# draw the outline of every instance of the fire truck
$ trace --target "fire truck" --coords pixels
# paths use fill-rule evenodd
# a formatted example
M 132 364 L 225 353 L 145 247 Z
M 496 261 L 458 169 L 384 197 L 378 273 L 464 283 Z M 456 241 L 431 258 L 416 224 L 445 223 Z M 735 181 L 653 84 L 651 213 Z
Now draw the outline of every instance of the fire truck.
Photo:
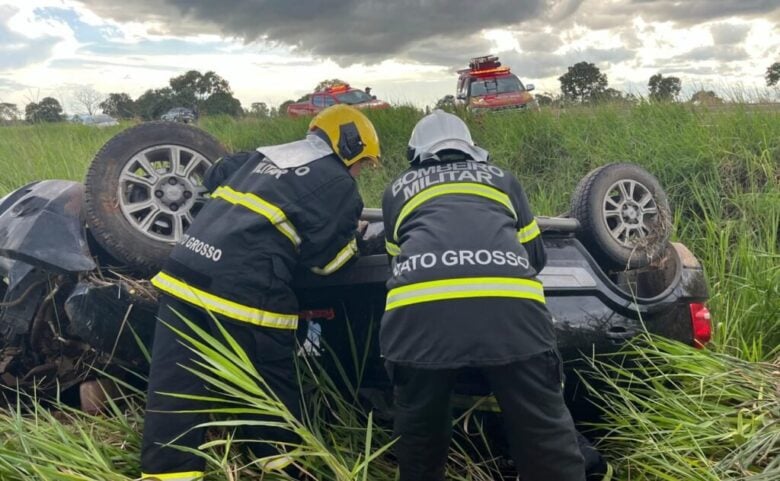
M 371 95 L 362 90 L 353 88 L 346 84 L 339 84 L 308 95 L 308 98 L 304 101 L 291 104 L 287 107 L 287 114 L 292 117 L 307 116 L 315 115 L 326 107 L 337 104 L 344 104 L 351 105 L 358 108 L 383 109 L 388 108 L 389 104 L 384 101 L 376 99 L 376 96 Z
M 511 72 L 509 66 L 503 66 L 497 56 L 489 55 L 470 59 L 469 69 L 463 69 L 458 71 L 459 76 L 457 85 L 456 104 L 464 106 L 473 111 L 531 109 L 537 109 L 538 105 L 530 92 L 534 90 L 534 84 L 523 84 L 518 77 Z

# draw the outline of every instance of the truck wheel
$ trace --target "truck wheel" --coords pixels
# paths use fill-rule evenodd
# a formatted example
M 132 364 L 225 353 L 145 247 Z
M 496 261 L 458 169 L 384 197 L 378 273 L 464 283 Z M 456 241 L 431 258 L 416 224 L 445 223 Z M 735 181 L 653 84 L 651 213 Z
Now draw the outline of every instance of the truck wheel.
M 643 168 L 631 163 L 616 163 L 600 167 L 587 174 L 578 184 L 571 198 L 571 215 L 581 223 L 580 239 L 604 268 L 635 268 L 644 267 L 662 255 L 666 248 L 671 231 L 671 215 L 667 197 L 657 179 Z
M 87 223 L 96 241 L 111 255 L 138 273 L 150 274 L 159 269 L 174 244 L 180 240 L 204 202 L 206 190 L 202 185 L 203 177 L 209 166 L 217 159 L 226 154 L 226 150 L 214 137 L 193 126 L 169 122 L 149 122 L 125 130 L 109 140 L 97 154 L 91 163 L 87 173 L 85 202 Z

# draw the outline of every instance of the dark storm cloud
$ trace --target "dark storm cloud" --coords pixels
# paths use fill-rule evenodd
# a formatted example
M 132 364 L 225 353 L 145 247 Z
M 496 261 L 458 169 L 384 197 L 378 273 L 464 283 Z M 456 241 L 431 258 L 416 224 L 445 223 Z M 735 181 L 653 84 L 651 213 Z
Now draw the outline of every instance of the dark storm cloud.
M 8 6 L 0 6 L 0 19 L 7 21 L 0 24 L 0 70 L 20 68 L 41 61 L 46 60 L 50 55 L 52 50 L 58 39 L 51 37 L 45 37 L 32 39 L 18 33 L 10 29 L 6 22 L 18 12 L 18 10 Z
M 578 9 L 582 0 L 355 0 L 324 1 L 308 0 L 225 0 L 218 2 L 210 0 L 138 0 L 130 3 L 113 0 L 80 0 L 88 7 L 100 15 L 120 21 L 157 22 L 161 30 L 172 34 L 215 33 L 241 38 L 247 41 L 262 40 L 291 45 L 320 56 L 331 57 L 343 64 L 358 62 L 374 63 L 412 51 L 420 58 L 435 55 L 437 50 L 457 44 L 484 29 L 512 26 L 534 19 L 544 19 L 555 22 L 568 17 Z

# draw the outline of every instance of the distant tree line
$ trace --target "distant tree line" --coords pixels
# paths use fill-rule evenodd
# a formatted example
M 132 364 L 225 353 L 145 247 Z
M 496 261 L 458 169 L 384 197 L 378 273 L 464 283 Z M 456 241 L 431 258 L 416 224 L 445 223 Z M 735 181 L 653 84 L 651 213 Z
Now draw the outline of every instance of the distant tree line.
M 105 114 L 118 119 L 140 118 L 144 120 L 159 119 L 162 114 L 175 107 L 189 108 L 199 115 L 224 115 L 239 116 L 249 112 L 245 112 L 239 100 L 234 97 L 228 81 L 212 71 L 202 73 L 194 69 L 181 75 L 171 78 L 168 86 L 156 89 L 149 89 L 136 99 L 123 92 L 116 92 L 104 95 L 88 86 L 80 86 L 74 89 L 71 96 L 72 104 L 87 115 L 93 115 L 101 111 Z M 0 123 L 9 123 L 24 120 L 31 123 L 67 121 L 61 102 L 53 97 L 46 97 L 39 101 L 30 101 L 24 108 L 23 114 L 16 104 L 0 102 Z
M 127 93 L 110 93 L 99 105 L 104 113 L 120 119 L 139 117 L 145 120 L 159 119 L 162 114 L 175 107 L 183 107 L 191 109 L 197 114 L 210 115 L 217 115 L 221 114 L 235 116 L 243 115 L 244 111 L 239 100 L 234 97 L 228 81 L 211 70 L 204 73 L 194 70 L 190 70 L 184 74 L 171 78 L 168 86 L 160 88 L 148 90 L 134 100 Z
M 253 102 L 248 110 L 244 109 L 239 100 L 234 97 L 228 81 L 212 71 L 202 73 L 192 69 L 184 74 L 171 78 L 167 86 L 148 90 L 135 99 L 125 92 L 114 92 L 104 95 L 89 86 L 78 86 L 74 88 L 70 97 L 71 104 L 87 115 L 94 115 L 99 111 L 117 119 L 128 119 L 139 118 L 145 120 L 158 119 L 171 108 L 182 107 L 191 109 L 198 115 L 218 115 L 266 117 L 273 117 L 286 114 L 288 104 L 309 100 L 310 93 L 295 100 L 287 100 L 278 107 L 270 107 L 264 102 Z M 31 123 L 67 121 L 61 102 L 53 97 L 46 97 L 39 101 L 30 101 L 21 113 L 16 104 L 0 102 L 0 124 L 17 122 L 24 120 Z M 314 91 L 320 91 L 332 86 L 346 82 L 334 78 L 321 81 L 315 86 Z
M 558 78 L 561 86 L 562 100 L 573 103 L 624 102 L 634 102 L 638 101 L 635 95 L 627 93 L 608 87 L 608 80 L 606 74 L 601 73 L 599 68 L 592 63 L 586 62 L 581 62 L 569 67 L 567 72 Z M 681 90 L 681 80 L 677 77 L 672 76 L 664 77 L 660 72 L 650 77 L 648 84 L 648 97 L 650 101 L 659 102 L 670 102 L 676 100 Z

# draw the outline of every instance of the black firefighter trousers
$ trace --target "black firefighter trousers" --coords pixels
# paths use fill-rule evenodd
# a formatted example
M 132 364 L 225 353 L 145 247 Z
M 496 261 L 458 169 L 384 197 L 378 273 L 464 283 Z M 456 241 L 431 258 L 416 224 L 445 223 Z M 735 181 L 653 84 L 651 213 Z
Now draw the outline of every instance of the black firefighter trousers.
M 205 465 L 204 458 L 163 444 L 169 444 L 195 449 L 204 442 L 205 429 L 194 427 L 209 420 L 208 413 L 179 413 L 174 411 L 197 410 L 211 407 L 207 403 L 168 396 L 161 392 L 208 396 L 215 396 L 201 380 L 180 366 L 193 366 L 193 360 L 196 356 L 165 323 L 187 333 L 192 333 L 176 313 L 177 312 L 221 340 L 222 336 L 210 315 L 201 309 L 162 294 L 153 346 L 141 457 L 142 472 L 150 474 L 203 472 Z M 294 363 L 295 331 L 259 327 L 220 319 L 221 324 L 245 351 L 259 373 L 277 396 L 296 417 L 300 418 L 299 388 Z M 261 457 L 278 454 L 274 446 L 258 441 L 296 442 L 296 436 L 289 431 L 248 425 L 240 431 L 241 439 L 258 440 L 249 446 L 253 456 Z M 244 414 L 242 419 L 259 419 Z
M 585 467 L 583 457 L 578 446 L 574 424 L 563 398 L 560 358 L 556 352 L 549 351 L 525 360 L 505 365 L 479 367 L 480 371 L 489 385 L 501 409 L 512 457 L 523 481 L 585 481 Z M 395 409 L 394 434 L 399 437 L 395 446 L 400 472 L 400 481 L 443 481 L 452 429 L 451 399 L 457 369 L 424 369 L 388 363 L 388 370 L 394 386 L 394 399 Z

